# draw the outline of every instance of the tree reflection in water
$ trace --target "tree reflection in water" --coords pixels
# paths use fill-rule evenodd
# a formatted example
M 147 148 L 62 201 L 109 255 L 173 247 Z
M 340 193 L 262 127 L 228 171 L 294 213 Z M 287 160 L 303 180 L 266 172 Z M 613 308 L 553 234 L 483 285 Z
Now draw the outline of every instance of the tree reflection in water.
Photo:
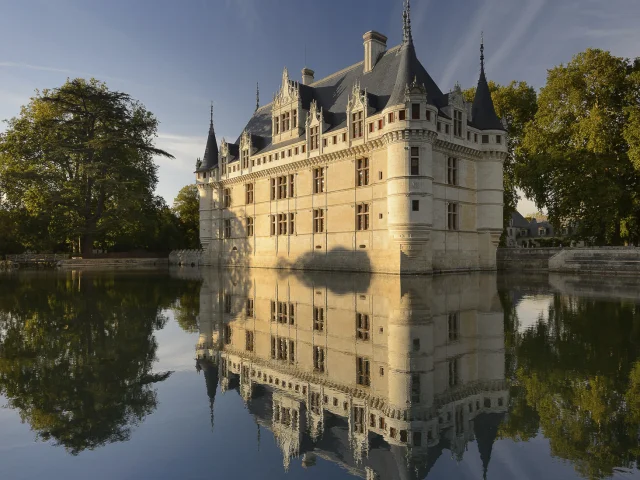
M 27 422 L 41 440 L 51 440 L 73 454 L 114 442 L 128 440 L 131 430 L 156 408 L 157 400 L 153 384 L 165 380 L 172 372 L 152 373 L 157 347 L 153 333 L 164 326 L 167 320 L 163 312 L 190 284 L 164 276 L 69 273 L 23 274 L 13 277 L 0 277 L 0 394 L 8 398 L 8 406 L 18 410 L 23 422 Z
M 551 453 L 555 456 L 571 461 L 579 474 L 587 478 L 600 478 L 611 476 L 616 468 L 635 468 L 640 452 L 639 438 L 640 424 L 640 310 L 637 303 L 625 301 L 606 301 L 555 294 L 549 306 L 547 318 L 540 318 L 533 327 L 518 332 L 518 317 L 507 292 L 503 290 L 501 296 L 505 313 L 507 373 L 511 385 L 509 419 L 501 426 L 500 435 L 504 438 L 528 440 L 540 432 L 550 440 Z

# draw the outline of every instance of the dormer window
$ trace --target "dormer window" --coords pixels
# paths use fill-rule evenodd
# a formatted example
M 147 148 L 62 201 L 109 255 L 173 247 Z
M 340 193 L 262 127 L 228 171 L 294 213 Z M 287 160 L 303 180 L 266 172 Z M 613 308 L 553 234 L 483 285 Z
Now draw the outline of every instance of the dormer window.
M 363 133 L 363 112 L 361 111 L 352 114 L 352 138 L 358 138 L 362 137 Z
M 314 126 L 316 127 L 310 127 L 309 131 L 310 139 L 310 150 L 313 150 L 318 149 L 319 145 L 318 140 L 319 142 L 319 130 L 318 126 Z
M 280 133 L 280 122 L 278 117 L 277 116 L 274 120 L 274 130 L 276 135 Z
M 420 118 L 420 104 L 418 103 L 413 103 L 412 106 L 412 119 L 415 120 L 419 120 Z
M 282 119 L 282 132 L 285 132 L 289 130 L 290 124 L 290 112 L 286 112 L 281 115 Z
M 292 112 L 292 128 L 297 128 L 297 109 L 294 109 Z
M 249 150 L 247 149 L 243 149 L 242 152 L 242 168 L 244 169 L 248 168 L 249 164 Z
M 461 137 L 462 135 L 462 111 L 458 110 L 454 110 L 454 136 Z
M 399 113 L 399 120 L 402 121 L 406 120 L 406 110 L 400 110 Z

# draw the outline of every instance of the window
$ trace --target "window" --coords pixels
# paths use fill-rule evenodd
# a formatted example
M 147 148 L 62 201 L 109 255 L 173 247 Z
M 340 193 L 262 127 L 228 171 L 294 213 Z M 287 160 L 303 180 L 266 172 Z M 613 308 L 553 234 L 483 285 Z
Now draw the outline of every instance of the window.
M 420 119 L 420 104 L 418 103 L 413 103 L 412 106 L 412 119 L 415 120 Z
M 357 159 L 357 186 L 365 186 L 369 184 L 369 159 L 367 158 Z
M 309 410 L 314 414 L 319 415 L 321 410 L 320 395 L 322 395 L 318 392 L 310 392 L 309 405 Z
M 250 183 L 245 185 L 246 204 L 250 204 L 254 203 L 254 184 Z
M 314 194 L 320 193 L 324 192 L 325 188 L 324 167 L 314 168 L 313 173 L 314 183 L 313 190 Z
M 453 342 L 459 340 L 459 312 L 452 312 L 448 314 L 448 336 L 449 342 Z
M 360 340 L 369 341 L 370 326 L 369 319 L 369 315 L 360 313 L 356 313 L 356 338 Z
M 278 214 L 278 235 L 286 235 L 287 233 L 287 215 L 288 214 L 284 213 L 282 214 Z
M 469 131 L 467 131 L 467 141 L 470 141 L 471 137 L 471 132 Z
M 437 131 L 440 132 L 441 132 L 441 122 L 437 122 Z
M 289 213 L 289 233 L 290 235 L 294 235 L 295 233 L 295 213 Z
M 291 174 L 289 176 L 289 198 L 294 197 L 294 189 L 295 175 Z
M 254 234 L 254 221 L 253 217 L 248 217 L 247 220 L 246 229 L 247 233 L 247 237 L 252 237 Z
M 226 188 L 225 190 L 224 188 L 223 204 L 225 208 L 227 208 L 231 206 L 231 195 L 230 191 L 232 191 L 228 188 Z
M 419 211 L 419 200 L 412 200 L 412 211 Z
M 369 229 L 369 204 L 363 203 L 365 204 L 357 204 L 357 230 L 361 231 Z
M 450 128 L 449 124 L 445 124 L 445 134 L 449 134 L 450 132 Z
M 385 430 L 386 429 L 386 425 L 385 418 L 381 416 L 379 419 L 379 427 L 381 430 Z
M 224 238 L 231 238 L 231 220 L 229 219 L 225 219 L 224 222 Z
M 401 121 L 406 120 L 406 110 L 400 110 L 399 113 L 399 120 Z
M 411 402 L 414 403 L 419 403 L 420 401 L 420 375 L 418 374 L 413 374 L 411 377 Z
M 369 133 L 373 133 L 374 131 L 374 123 L 372 122 L 370 123 L 369 124 Z
M 394 116 L 394 112 L 390 112 L 388 115 L 388 123 L 393 123 L 395 119 Z
M 478 141 L 478 134 L 474 133 L 474 142 L 477 143 Z
M 314 321 L 313 328 L 316 331 L 323 331 L 324 329 L 324 308 L 322 307 L 314 307 L 314 312 L 313 317 Z
M 283 132 L 288 131 L 290 127 L 290 112 L 285 112 L 282 116 L 282 124 L 281 122 Z
M 431 112 L 428 110 L 426 110 L 426 119 L 427 121 L 431 121 Z
M 313 346 L 313 360 L 314 370 L 320 373 L 324 373 L 325 369 L 325 352 L 323 348 L 318 346 Z
M 352 114 L 352 138 L 358 138 L 362 137 L 363 133 L 363 112 L 361 111 Z
M 384 121 L 382 118 L 378 120 L 378 130 L 384 129 L 383 128 Z
M 454 110 L 454 136 L 461 137 L 462 137 L 462 111 L 458 110 Z
M 226 324 L 224 325 L 223 334 L 223 340 L 225 345 L 229 345 L 231 344 L 232 334 L 232 329 L 230 325 Z
M 277 336 L 271 336 L 271 358 L 273 359 L 289 361 L 290 363 L 294 363 L 295 359 L 295 349 L 294 342 L 285 338 L 275 337 Z
M 354 409 L 354 433 L 359 434 L 363 434 L 365 430 L 365 411 L 364 407 L 358 407 L 354 406 L 353 411 Z
M 302 153 L 305 153 L 306 151 L 306 145 L 302 145 L 301 149 Z
M 292 128 L 297 128 L 297 109 L 294 109 L 292 112 Z
M 245 347 L 246 351 L 251 352 L 255 351 L 254 350 L 254 332 L 250 331 L 247 331 L 246 334 Z
M 242 152 L 241 156 L 242 158 L 242 168 L 244 169 L 248 168 L 249 164 L 249 153 L 248 149 L 243 149 Z
M 275 215 L 271 215 L 270 218 L 270 235 L 272 236 L 276 235 L 276 217 Z
M 497 144 L 501 144 L 501 135 L 496 135 L 496 142 Z
M 324 209 L 313 209 L 313 233 L 323 233 L 325 230 L 325 226 Z
M 327 140 L 325 137 L 323 140 L 323 147 L 326 147 L 327 145 Z
M 245 312 L 247 317 L 254 317 L 254 298 L 250 298 L 246 300 L 246 305 Z
M 411 175 L 419 175 L 419 147 L 411 147 L 410 170 Z
M 343 133 L 342 136 L 342 142 L 346 142 L 346 133 Z
M 482 135 L 482 144 L 488 144 L 489 142 L 489 135 Z
M 288 149 L 287 154 L 288 157 L 291 157 L 292 155 L 292 149 Z
M 274 131 L 276 135 L 280 133 L 280 126 L 279 117 L 275 117 L 274 122 Z
M 277 198 L 280 199 L 286 199 L 287 197 L 287 175 L 283 176 L 277 177 L 277 187 L 278 185 L 277 194 Z
M 450 185 L 458 185 L 458 159 L 454 157 L 448 157 L 447 164 L 447 183 Z
M 458 203 L 452 202 L 447 202 L 447 226 L 448 230 L 458 230 Z
M 363 357 L 356 357 L 357 382 L 358 385 L 366 386 L 370 386 L 370 363 L 368 359 Z
M 278 302 L 271 300 L 271 321 L 277 321 L 278 323 L 285 324 L 294 325 L 295 321 L 294 308 L 295 307 L 293 303 L 283 302 L 278 301 Z
M 317 126 L 315 127 L 310 127 L 309 131 L 310 139 L 310 150 L 313 150 L 318 149 L 319 145 L 318 141 L 319 137 L 318 131 L 319 127 Z
M 299 147 L 295 147 L 294 152 L 295 155 L 298 155 L 299 153 Z
M 457 358 L 449 360 L 448 364 L 449 376 L 449 387 L 453 387 L 458 385 L 460 380 L 459 377 L 459 359 Z
M 231 300 L 231 295 L 225 293 L 224 296 L 223 300 L 224 304 L 223 309 L 224 307 L 224 313 L 230 314 L 232 309 Z

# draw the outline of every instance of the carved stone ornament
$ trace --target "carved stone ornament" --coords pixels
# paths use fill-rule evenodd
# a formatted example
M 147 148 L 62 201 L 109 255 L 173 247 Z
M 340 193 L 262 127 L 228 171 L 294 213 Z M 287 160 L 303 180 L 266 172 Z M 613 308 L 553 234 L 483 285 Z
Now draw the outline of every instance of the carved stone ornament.
M 456 82 L 454 89 L 450 92 L 449 97 L 449 103 L 452 105 L 461 109 L 464 108 L 464 100 L 462 90 L 460 84 Z
M 427 92 L 425 87 L 423 83 L 418 83 L 417 75 L 412 82 L 405 87 L 405 98 L 408 102 L 410 95 L 422 95 L 426 96 Z
M 311 101 L 309 113 L 306 120 L 306 125 L 307 127 L 311 126 L 314 121 L 316 121 L 321 124 L 323 120 L 323 111 L 321 107 L 318 111 L 317 102 L 314 100 Z
M 348 98 L 347 111 L 349 112 L 362 109 L 366 112 L 368 105 L 368 98 L 366 90 L 361 90 L 360 83 L 357 79 L 353 86 L 352 91 Z
M 225 139 L 223 138 L 220 145 L 220 156 L 223 157 L 223 158 L 228 156 L 229 154 L 229 150 L 228 145 Z
M 240 147 L 242 150 L 247 149 L 251 149 L 251 135 L 245 130 L 244 130 L 241 136 L 240 143 Z
M 297 103 L 299 100 L 299 83 L 290 80 L 287 68 L 285 66 L 282 76 L 282 83 L 279 91 L 274 95 L 273 104 L 274 109 L 292 103 Z

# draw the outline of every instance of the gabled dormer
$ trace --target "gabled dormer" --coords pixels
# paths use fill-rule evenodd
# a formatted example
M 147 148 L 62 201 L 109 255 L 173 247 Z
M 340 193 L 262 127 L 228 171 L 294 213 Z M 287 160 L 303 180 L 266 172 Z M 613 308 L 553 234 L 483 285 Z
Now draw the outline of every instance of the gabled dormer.
M 420 120 L 434 121 L 437 114 L 437 107 L 428 104 L 427 95 L 427 91 L 423 83 L 419 81 L 415 75 L 412 82 L 406 85 L 404 97 L 407 115 L 407 120 L 417 121 Z
M 318 109 L 317 103 L 314 99 L 310 105 L 310 109 L 305 124 L 308 157 L 314 154 L 321 154 L 323 149 L 322 142 L 322 135 L 326 128 L 326 125 L 323 118 L 323 112 L 322 108 Z
M 460 85 L 456 83 L 453 90 L 448 94 L 448 105 L 442 109 L 445 114 L 450 117 L 453 125 L 453 138 L 466 139 L 467 121 L 469 108 L 467 102 L 465 102 Z
M 304 119 L 302 118 L 303 114 L 299 83 L 294 81 L 290 80 L 287 68 L 285 66 L 282 77 L 282 83 L 279 91 L 275 94 L 272 105 L 272 143 L 275 144 L 292 139 L 298 138 L 303 132 Z
M 220 161 L 220 174 L 221 178 L 225 178 L 228 172 L 227 167 L 230 160 L 229 146 L 225 139 L 223 138 L 220 145 L 219 155 Z
M 366 90 L 361 90 L 360 82 L 356 81 L 352 87 L 352 91 L 348 98 L 346 110 L 347 118 L 347 123 L 349 135 L 349 146 L 353 141 L 366 140 L 367 133 L 365 128 L 367 117 L 373 113 L 374 109 L 369 107 L 368 96 Z
M 243 172 L 247 173 L 251 171 L 250 164 L 250 158 L 256 150 L 253 145 L 252 139 L 252 135 L 245 130 L 242 134 L 240 138 L 240 144 L 239 148 L 240 154 L 240 167 Z

